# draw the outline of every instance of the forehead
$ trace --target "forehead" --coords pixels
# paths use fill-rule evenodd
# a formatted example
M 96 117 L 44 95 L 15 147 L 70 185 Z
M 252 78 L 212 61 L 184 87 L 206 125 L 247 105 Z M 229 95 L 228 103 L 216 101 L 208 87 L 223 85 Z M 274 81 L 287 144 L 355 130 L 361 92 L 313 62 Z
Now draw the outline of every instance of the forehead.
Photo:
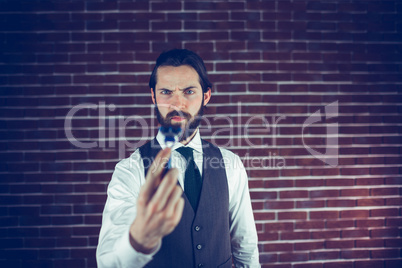
M 185 86 L 188 84 L 196 84 L 200 86 L 199 80 L 199 76 L 195 69 L 190 66 L 186 65 L 176 67 L 172 66 L 162 66 L 157 69 L 156 82 L 156 87 L 163 86 L 163 87 L 168 86 L 174 87 L 177 86 Z

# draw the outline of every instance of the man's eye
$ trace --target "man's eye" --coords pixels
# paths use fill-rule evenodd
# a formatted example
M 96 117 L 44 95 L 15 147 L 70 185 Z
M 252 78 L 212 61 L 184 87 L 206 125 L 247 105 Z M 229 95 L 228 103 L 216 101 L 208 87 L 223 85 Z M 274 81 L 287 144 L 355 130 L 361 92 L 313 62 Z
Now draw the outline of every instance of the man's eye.
M 187 90 L 185 93 L 190 95 L 196 93 L 192 90 Z
M 169 90 L 161 90 L 161 94 L 166 95 L 171 94 L 171 91 Z

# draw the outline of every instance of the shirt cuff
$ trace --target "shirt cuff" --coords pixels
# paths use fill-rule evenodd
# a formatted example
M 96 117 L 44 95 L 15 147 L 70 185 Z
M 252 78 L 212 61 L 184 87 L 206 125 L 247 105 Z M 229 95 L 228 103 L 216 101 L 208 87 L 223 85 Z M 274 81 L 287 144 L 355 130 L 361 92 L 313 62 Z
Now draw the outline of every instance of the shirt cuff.
M 134 249 L 130 243 L 130 236 L 129 229 L 126 233 L 125 231 L 124 234 L 119 240 L 116 245 L 118 245 L 118 246 L 115 250 L 123 267 L 132 267 L 133 264 L 136 264 L 136 267 L 142 267 L 152 260 L 153 256 L 158 252 L 161 246 L 160 243 L 158 246 L 153 252 L 149 254 L 145 254 L 140 252 L 138 252 Z

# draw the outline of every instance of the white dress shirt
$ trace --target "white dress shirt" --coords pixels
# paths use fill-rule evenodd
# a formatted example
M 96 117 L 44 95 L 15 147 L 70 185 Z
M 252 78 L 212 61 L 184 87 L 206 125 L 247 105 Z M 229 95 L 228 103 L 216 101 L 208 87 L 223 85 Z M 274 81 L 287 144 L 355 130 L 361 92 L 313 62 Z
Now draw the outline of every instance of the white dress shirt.
M 99 268 L 108 267 L 143 267 L 149 262 L 159 249 L 149 255 L 138 252 L 132 247 L 129 241 L 129 229 L 136 216 L 136 204 L 140 189 L 145 182 L 144 165 L 138 149 L 130 157 L 122 160 L 117 164 L 107 191 L 108 197 L 104 209 L 102 223 L 96 255 Z M 229 198 L 230 231 L 232 254 L 236 267 L 260 267 L 257 243 L 258 241 L 248 187 L 248 178 L 244 167 L 239 157 L 226 149 L 220 148 L 224 163 L 228 182 Z M 179 168 L 179 184 L 184 188 L 185 159 L 181 154 L 174 150 L 184 145 L 177 142 L 172 149 L 171 160 L 172 167 Z M 203 163 L 201 138 L 197 129 L 196 136 L 185 146 L 193 148 L 194 160 L 202 174 L 202 163 Z M 162 148 L 165 148 L 163 135 L 159 132 L 156 138 Z

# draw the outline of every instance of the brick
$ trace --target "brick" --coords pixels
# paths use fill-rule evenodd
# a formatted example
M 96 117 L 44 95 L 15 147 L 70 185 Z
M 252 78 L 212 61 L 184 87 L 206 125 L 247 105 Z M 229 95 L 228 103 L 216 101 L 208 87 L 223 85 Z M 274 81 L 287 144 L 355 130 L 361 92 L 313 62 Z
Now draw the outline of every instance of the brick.
M 375 188 L 371 190 L 371 195 L 376 196 L 396 195 L 400 194 L 399 193 L 398 188 Z
M 35 227 L 19 227 L 17 228 L 13 227 L 7 229 L 7 236 L 5 237 L 38 237 L 39 235 L 39 228 Z
M 278 212 L 278 219 L 280 220 L 297 219 L 306 219 L 307 217 L 307 212 Z
M 297 201 L 296 203 L 296 207 L 299 208 L 315 208 L 324 207 L 325 205 L 325 201 L 319 200 L 321 201 Z
M 386 201 L 386 205 L 390 206 L 394 205 L 398 205 L 402 204 L 402 198 L 387 198 Z
M 281 176 L 287 177 L 302 176 L 306 176 L 310 175 L 310 171 L 305 169 L 284 169 L 282 170 L 281 171 Z
M 149 3 L 145 2 L 120 2 L 122 3 L 118 3 L 118 9 L 121 10 L 148 10 L 149 8 Z
M 357 200 L 357 205 L 360 206 L 383 206 L 385 204 L 385 200 L 383 199 L 378 198 L 376 199 L 372 198 L 370 199 L 361 199 Z
M 335 248 L 345 249 L 346 248 L 354 248 L 354 241 L 352 240 L 329 240 L 325 241 L 325 247 L 330 249 Z
M 307 261 L 309 258 L 307 253 L 282 253 L 278 255 L 281 262 L 285 262 L 289 261 L 294 262 Z
M 73 213 L 76 214 L 89 213 L 87 214 L 98 213 L 102 213 L 103 211 L 104 205 L 102 204 L 88 204 L 84 205 L 74 205 L 73 208 Z
M 84 223 L 87 224 L 93 224 L 100 225 L 98 224 L 102 222 L 102 216 L 100 215 L 95 215 L 91 216 L 86 216 L 84 220 Z M 105 203 L 104 201 L 103 203 Z
M 263 253 L 261 254 L 260 255 L 260 261 L 266 263 L 264 262 L 269 263 L 276 262 L 278 257 L 277 258 L 277 254 L 271 254 Z M 290 268 L 290 266 L 288 265 L 286 266 L 282 266 L 282 268 Z
M 195 32 L 169 32 L 167 35 L 168 41 L 190 41 L 196 39 L 197 39 L 197 33 Z M 163 36 L 161 35 L 159 36 L 155 36 L 154 38 L 155 40 L 159 40 L 163 39 Z M 144 36 L 142 39 L 144 40 L 149 39 L 149 38 Z
M 264 181 L 264 188 L 277 188 L 290 187 L 294 187 L 294 181 L 292 180 L 268 180 Z
M 260 60 L 261 58 L 260 53 L 258 52 L 250 52 L 246 53 L 242 52 L 231 52 L 230 55 L 231 60 L 235 61 L 248 60 Z
M 49 227 L 47 228 L 42 228 L 40 229 L 40 233 L 42 237 L 70 237 L 72 233 L 71 228 L 69 227 Z
M 254 217 L 256 221 L 259 220 L 271 220 L 275 219 L 275 215 L 274 213 L 264 212 L 254 212 Z
M 370 233 L 368 229 L 359 229 L 355 230 L 342 230 L 341 235 L 344 238 L 348 238 L 359 237 L 359 238 L 368 237 L 366 238 L 370 237 Z
M 287 252 L 292 251 L 293 247 L 294 246 L 290 243 L 268 243 L 270 244 L 265 244 L 263 247 L 264 252 L 280 252 L 282 251 Z
M 211 42 L 188 42 L 185 44 L 185 48 L 191 50 L 199 52 L 200 51 L 209 51 L 213 50 L 213 43 Z M 208 70 L 208 67 L 207 68 Z
M 301 240 L 310 239 L 310 235 L 309 232 L 282 232 L 281 235 L 281 240 Z
M 311 242 L 305 242 L 295 243 L 294 246 L 295 250 L 316 250 L 323 249 L 324 247 L 324 242 L 319 242 L 321 241 L 316 242 L 315 241 Z
M 270 60 L 268 61 L 275 60 L 291 60 L 291 53 L 288 51 L 284 51 L 286 52 L 263 52 L 263 59 L 266 60 Z M 286 36 L 282 38 L 287 38 L 287 36 Z M 288 81 L 291 80 L 290 78 Z
M 339 190 L 311 190 L 309 195 L 310 195 L 311 198 L 331 197 L 336 197 L 340 196 Z
M 398 247 L 400 245 L 401 239 L 399 238 L 388 238 L 386 239 L 385 240 L 385 247 Z
M 339 238 L 341 233 L 340 231 L 321 231 L 317 232 L 313 232 L 311 233 L 311 237 L 314 239 L 322 239 L 335 238 Z
M 21 239 L 0 239 L 0 247 L 3 248 L 22 248 L 23 246 L 23 240 Z
M 329 179 L 327 180 L 326 181 L 326 185 L 329 186 L 353 186 L 354 184 L 354 179 Z
M 84 236 L 93 235 L 98 235 L 100 227 L 80 227 L 76 226 L 72 228 L 73 232 L 74 235 L 79 236 L 86 235 Z
M 356 227 L 381 227 L 385 225 L 384 223 L 385 223 L 383 219 L 367 219 L 363 220 L 356 220 Z
M 369 194 L 369 189 L 350 189 L 346 190 L 341 190 L 341 196 L 368 196 Z
M 241 43 L 243 42 L 237 42 L 237 44 L 229 44 L 225 42 L 224 42 L 220 40 L 225 40 L 229 39 L 229 33 L 226 31 L 215 31 L 213 32 L 200 32 L 199 35 L 199 40 L 206 41 L 206 40 L 210 41 L 213 40 L 217 40 L 216 45 L 216 46 L 220 48 L 223 47 L 234 47 L 243 46 Z M 222 57 L 222 56 L 223 55 L 219 56 Z
M 370 174 L 370 169 L 368 168 L 342 168 L 340 172 L 341 172 L 341 175 L 366 175 Z
M 246 40 L 255 41 L 260 40 L 260 32 L 256 31 L 232 31 L 230 34 L 231 39 L 238 40 Z
M 371 236 L 374 237 L 394 237 L 398 235 L 398 229 L 394 228 L 383 228 L 381 229 L 375 229 L 371 230 Z
M 364 258 L 368 258 L 370 254 L 371 253 L 367 250 L 345 250 L 341 252 L 341 258 L 352 259 Z
M 7 256 L 7 259 L 13 260 L 15 259 L 24 260 L 37 259 L 38 257 L 37 251 L 32 249 L 7 249 L 9 250 L 4 250 L 1 255 L 3 259 Z
M 22 185 L 10 185 L 9 192 L 12 193 L 16 194 L 27 193 L 37 193 L 41 192 L 41 189 L 40 185 L 30 184 L 24 184 Z
M 73 186 L 71 185 L 65 184 L 67 185 L 59 184 L 45 184 L 47 185 L 42 185 L 42 192 L 45 193 L 67 193 L 72 192 L 73 188 Z
M 325 226 L 325 222 L 323 221 L 307 221 L 305 222 L 296 222 L 295 229 L 324 229 Z
M 394 208 L 383 208 L 381 209 L 372 209 L 370 212 L 370 216 L 373 217 L 381 217 L 398 216 L 398 209 Z
M 264 208 L 269 209 L 293 209 L 294 207 L 294 202 L 292 201 L 277 201 L 271 200 L 273 201 L 266 201 L 264 207 Z
M 308 191 L 304 191 L 300 190 L 301 191 L 281 191 L 280 194 L 280 198 L 304 198 L 308 197 Z
M 278 233 L 270 233 L 264 232 L 266 233 L 260 233 L 256 234 L 258 235 L 258 240 L 261 241 L 273 241 L 278 240 Z
M 339 212 L 337 211 L 310 211 L 309 213 L 310 219 L 328 219 L 339 218 Z
M 317 187 L 324 186 L 324 180 L 322 179 L 304 179 L 302 180 L 296 180 L 296 187 Z
M 388 218 L 386 221 L 386 225 L 389 226 L 400 226 L 402 222 L 402 219 L 400 218 Z
M 384 247 L 385 244 L 383 239 L 364 239 L 360 240 L 356 240 L 356 247 L 360 248 L 361 247 L 366 248 L 381 247 L 379 248 Z
M 217 71 L 232 71 L 241 70 L 245 70 L 245 63 L 219 63 L 221 64 L 217 64 L 216 67 Z
M 83 238 L 65 238 L 63 239 L 57 239 L 56 241 L 56 245 L 59 247 L 67 247 L 76 246 L 76 247 L 83 246 L 81 247 L 87 246 L 87 239 Z
M 323 251 L 321 252 L 311 252 L 310 255 L 310 259 L 313 260 L 321 260 L 334 259 L 338 259 L 340 254 L 339 253 L 338 251 Z
M 359 218 L 363 217 L 364 218 L 369 216 L 369 211 L 367 210 L 343 210 L 345 211 L 341 211 L 341 218 Z
M 59 205 L 55 206 L 49 205 L 51 206 L 42 206 L 41 209 L 41 214 L 71 214 L 72 210 L 71 206 L 63 206 Z
M 335 220 L 327 220 L 326 226 L 328 227 L 326 228 L 343 228 L 354 227 L 355 225 L 354 220 L 348 220 L 339 219 Z
M 182 6 L 182 4 L 178 2 L 170 3 L 164 3 L 161 2 L 157 3 L 152 3 L 151 6 L 151 10 L 155 11 L 168 10 L 181 10 Z

